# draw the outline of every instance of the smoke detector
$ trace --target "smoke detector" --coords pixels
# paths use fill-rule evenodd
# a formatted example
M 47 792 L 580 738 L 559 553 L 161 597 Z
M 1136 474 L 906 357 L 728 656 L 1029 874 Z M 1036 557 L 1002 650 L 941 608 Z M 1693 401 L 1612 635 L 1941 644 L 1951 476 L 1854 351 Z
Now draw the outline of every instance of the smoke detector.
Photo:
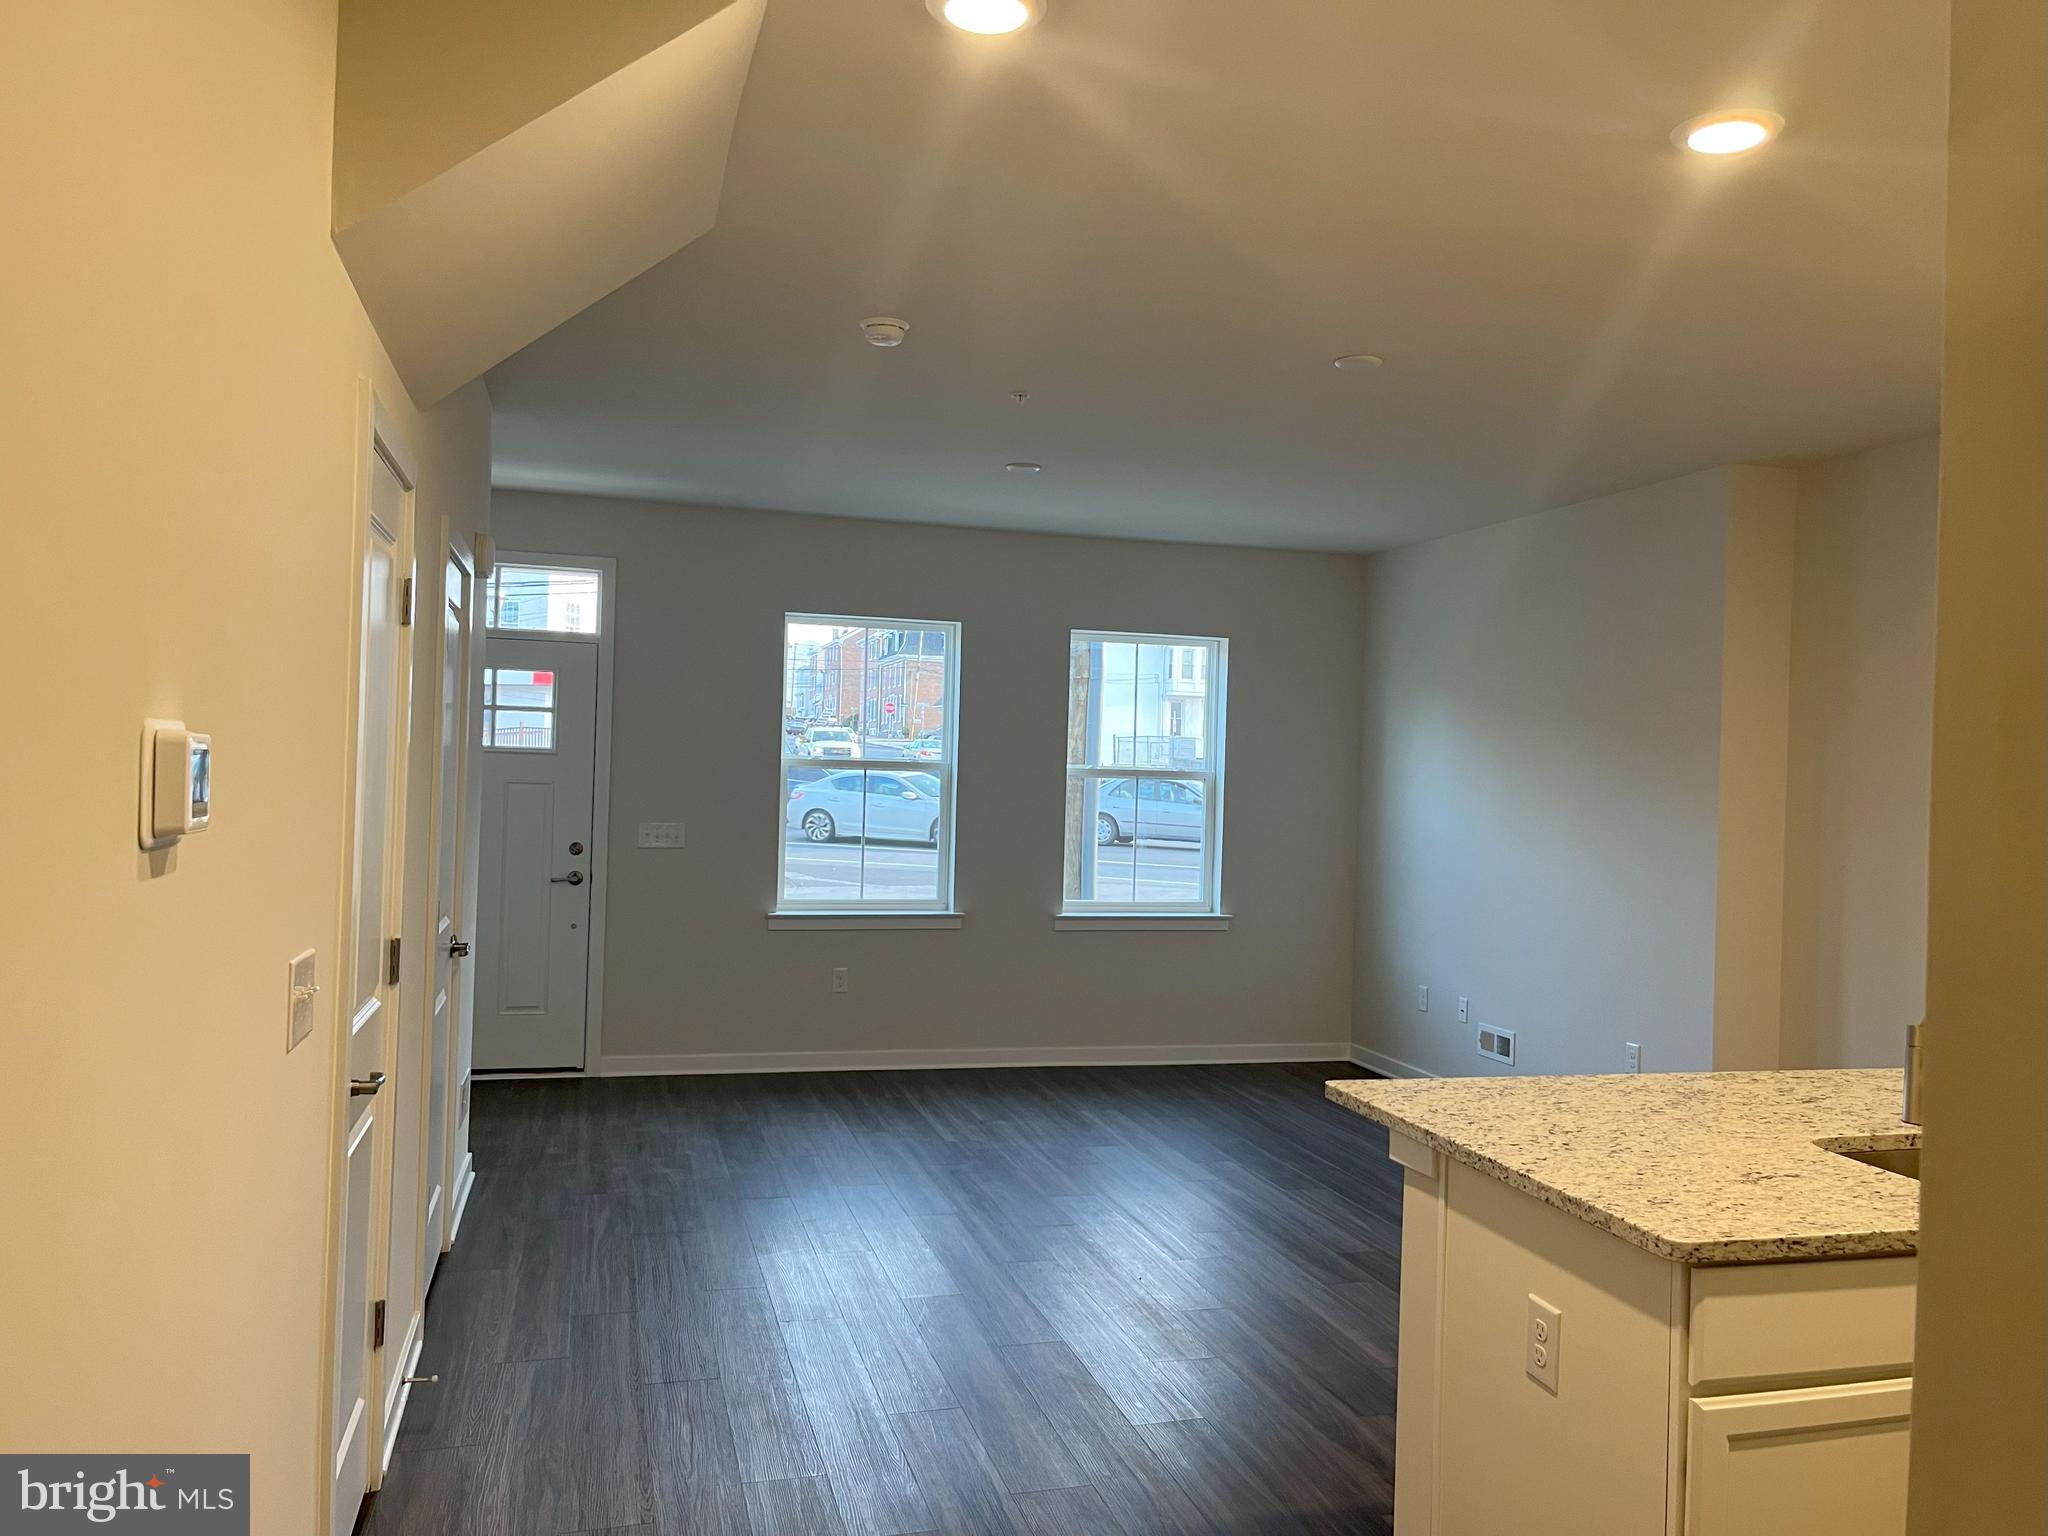
M 871 345 L 881 348 L 891 348 L 901 345 L 909 328 L 908 322 L 898 318 L 883 316 L 865 318 L 860 324 L 862 334 Z

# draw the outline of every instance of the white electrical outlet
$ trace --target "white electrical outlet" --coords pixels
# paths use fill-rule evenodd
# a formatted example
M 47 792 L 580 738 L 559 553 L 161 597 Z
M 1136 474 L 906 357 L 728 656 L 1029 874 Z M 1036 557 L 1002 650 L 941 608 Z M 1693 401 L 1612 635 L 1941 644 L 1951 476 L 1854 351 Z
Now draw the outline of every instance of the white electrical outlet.
M 1417 1006 L 1419 1011 L 1426 1013 L 1429 1009 L 1429 989 L 1427 985 L 1420 985 L 1418 989 L 1418 999 Z
M 1477 1026 L 1477 1050 L 1481 1056 L 1512 1065 L 1515 1059 L 1515 1032 L 1487 1025 L 1482 1022 Z
M 643 822 L 638 825 L 637 845 L 642 848 L 680 848 L 684 846 L 684 825 L 679 822 Z
M 1525 1340 L 1525 1370 L 1528 1376 L 1553 1394 L 1559 1391 L 1558 1370 L 1561 1341 L 1561 1310 L 1530 1292 Z
M 1636 1042 L 1625 1042 L 1624 1071 L 1631 1074 L 1641 1073 L 1641 1045 Z
M 1470 998 L 1460 996 L 1457 1001 L 1457 1008 L 1458 1020 L 1461 1024 L 1470 1022 Z
M 850 992 L 849 970 L 847 967 L 836 967 L 832 969 L 831 984 L 831 989 L 836 995 Z

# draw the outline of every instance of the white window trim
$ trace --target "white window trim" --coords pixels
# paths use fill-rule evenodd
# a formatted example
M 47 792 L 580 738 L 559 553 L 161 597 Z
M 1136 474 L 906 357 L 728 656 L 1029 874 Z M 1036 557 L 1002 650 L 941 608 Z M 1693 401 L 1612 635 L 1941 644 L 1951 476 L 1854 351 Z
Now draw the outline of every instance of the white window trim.
M 1054 931 L 1179 931 L 1184 932 L 1229 930 L 1231 918 L 1228 914 L 1208 912 L 1156 912 L 1067 910 L 1054 915 L 1052 924 Z
M 1229 919 L 1222 905 L 1222 864 L 1225 790 L 1228 641 L 1225 637 L 1077 629 L 1070 633 L 1069 658 L 1075 643 L 1131 644 L 1175 647 L 1170 677 L 1178 674 L 1178 648 L 1186 647 L 1213 648 L 1214 666 L 1202 667 L 1204 726 L 1212 768 L 1202 770 L 1141 768 L 1133 766 L 1066 764 L 1066 779 L 1130 779 L 1197 780 L 1205 783 L 1203 883 L 1206 899 L 1188 902 L 1115 902 L 1092 900 L 1071 907 L 1063 902 L 1053 924 L 1057 931 L 1104 930 L 1106 919 L 1123 919 L 1126 927 L 1227 927 Z M 1071 709 L 1071 670 L 1068 701 Z
M 769 931 L 820 931 L 953 930 L 962 927 L 962 915 L 956 911 L 793 911 L 770 913 L 766 919 Z
M 591 557 L 501 550 L 494 553 L 487 575 L 479 580 L 478 599 L 485 623 L 481 627 L 485 636 L 498 635 L 577 642 L 599 645 L 610 631 L 615 561 L 610 557 Z M 487 597 L 491 586 L 505 566 L 592 572 L 599 576 L 597 629 L 590 631 L 538 629 L 523 626 L 506 628 L 497 625 Z
M 770 930 L 816 928 L 940 928 L 960 926 L 953 901 L 955 875 L 954 844 L 958 769 L 957 752 L 961 666 L 959 622 L 926 619 L 878 618 L 845 614 L 785 613 L 781 633 L 784 661 L 776 722 L 778 749 L 776 817 L 777 855 L 775 906 L 768 915 Z M 941 729 L 944 755 L 938 763 L 890 757 L 804 758 L 787 754 L 782 705 L 786 701 L 788 628 L 792 623 L 851 628 L 943 631 L 946 635 L 946 688 Z M 903 902 L 890 906 L 871 901 L 814 901 L 799 905 L 786 904 L 788 777 L 790 768 L 822 768 L 833 772 L 865 769 L 897 774 L 922 771 L 940 780 L 940 800 L 937 895 L 930 902 Z

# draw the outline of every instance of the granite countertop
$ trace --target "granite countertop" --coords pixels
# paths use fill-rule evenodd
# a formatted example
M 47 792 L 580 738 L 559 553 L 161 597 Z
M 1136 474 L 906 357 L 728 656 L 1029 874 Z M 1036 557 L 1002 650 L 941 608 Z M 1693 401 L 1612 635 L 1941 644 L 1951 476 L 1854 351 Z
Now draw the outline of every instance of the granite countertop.
M 1411 1080 L 1336 1080 L 1325 1085 L 1328 1098 L 1664 1258 L 1695 1265 L 1911 1254 L 1917 1249 L 1919 1182 L 1839 1156 L 1835 1151 L 1917 1147 L 1920 1130 L 1898 1120 L 1903 1073 L 1883 1069 Z

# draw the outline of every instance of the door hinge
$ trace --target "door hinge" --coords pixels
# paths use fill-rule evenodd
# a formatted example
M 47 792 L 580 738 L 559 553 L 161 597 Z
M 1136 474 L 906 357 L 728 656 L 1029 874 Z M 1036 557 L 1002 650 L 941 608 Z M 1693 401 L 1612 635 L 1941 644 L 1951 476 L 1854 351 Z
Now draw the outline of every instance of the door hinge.
M 401 978 L 401 938 L 394 936 L 388 940 L 388 958 L 387 979 L 389 984 L 397 985 Z
M 402 587 L 399 624 L 403 627 L 409 627 L 413 622 L 414 598 L 414 577 L 405 577 Z
M 385 1339 L 386 1301 L 381 1299 L 373 1302 L 371 1316 L 371 1348 L 382 1349 Z

